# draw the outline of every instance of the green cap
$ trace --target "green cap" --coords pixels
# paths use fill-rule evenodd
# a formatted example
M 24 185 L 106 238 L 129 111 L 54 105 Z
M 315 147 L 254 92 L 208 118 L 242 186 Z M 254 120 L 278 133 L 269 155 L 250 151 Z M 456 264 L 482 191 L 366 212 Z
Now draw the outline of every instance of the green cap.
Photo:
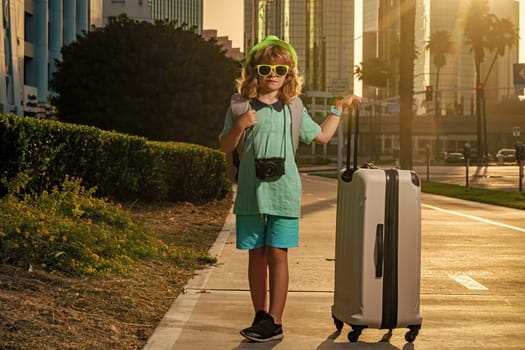
M 293 62 L 297 67 L 297 55 L 295 50 L 290 44 L 285 41 L 281 40 L 275 35 L 268 35 L 266 38 L 255 45 L 251 48 L 246 57 L 245 64 L 248 65 L 251 61 L 256 52 L 261 48 L 268 46 L 279 46 L 287 50 L 291 54 Z

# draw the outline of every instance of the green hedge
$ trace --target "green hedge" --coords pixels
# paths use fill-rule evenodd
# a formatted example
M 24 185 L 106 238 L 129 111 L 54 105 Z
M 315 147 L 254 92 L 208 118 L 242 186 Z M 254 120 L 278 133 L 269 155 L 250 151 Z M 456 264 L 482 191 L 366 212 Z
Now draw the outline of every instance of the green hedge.
M 98 196 L 108 197 L 119 200 L 136 200 L 157 201 L 161 200 L 199 202 L 222 198 L 232 187 L 226 176 L 226 165 L 224 155 L 219 151 L 193 144 L 170 142 L 153 142 L 141 137 L 105 131 L 92 127 L 11 115 L 0 115 L 0 177 L 10 179 L 24 171 L 31 170 L 31 180 L 27 187 L 28 190 L 39 193 L 62 183 L 66 175 L 82 179 L 86 188 L 96 187 Z M 5 186 L 0 183 L 0 194 L 6 194 Z

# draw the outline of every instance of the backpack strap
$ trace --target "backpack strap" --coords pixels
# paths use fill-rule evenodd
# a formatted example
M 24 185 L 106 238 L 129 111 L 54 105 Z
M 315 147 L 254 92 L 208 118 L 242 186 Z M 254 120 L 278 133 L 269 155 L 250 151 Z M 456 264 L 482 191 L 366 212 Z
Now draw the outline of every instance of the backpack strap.
M 294 155 L 297 151 L 299 142 L 299 137 L 304 109 L 302 101 L 299 97 L 296 97 L 291 100 L 289 107 L 291 112 L 291 125 L 292 141 L 294 153 Z
M 236 94 L 233 94 L 230 101 L 230 105 L 232 112 L 233 118 L 236 118 L 241 115 L 248 111 L 250 108 L 249 100 L 245 97 L 238 93 L 234 93 Z
M 233 151 L 226 154 L 227 166 L 227 176 L 233 183 L 237 182 L 238 169 L 240 164 L 240 160 L 245 136 L 245 131 L 239 141 L 236 147 Z M 232 114 L 233 120 L 246 112 L 250 109 L 250 104 L 248 99 L 239 93 L 236 93 L 232 95 L 230 102 L 230 107 Z
M 230 102 L 230 106 L 232 113 L 233 119 L 238 117 L 247 112 L 250 108 L 250 101 L 244 96 L 238 93 L 234 93 L 231 98 Z M 245 131 L 240 139 L 238 144 L 235 149 L 240 160 L 240 155 L 242 151 L 245 135 Z

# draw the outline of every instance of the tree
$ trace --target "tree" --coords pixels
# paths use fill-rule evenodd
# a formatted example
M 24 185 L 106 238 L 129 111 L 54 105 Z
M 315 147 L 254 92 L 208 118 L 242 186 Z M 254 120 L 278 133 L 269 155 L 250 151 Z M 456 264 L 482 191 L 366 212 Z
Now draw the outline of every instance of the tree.
M 366 85 L 369 86 L 375 87 L 373 95 L 376 101 L 378 98 L 377 88 L 386 88 L 390 77 L 392 73 L 389 64 L 380 58 L 369 58 L 357 65 L 355 67 L 354 75 Z M 378 137 L 380 129 L 380 114 L 376 117 L 377 107 L 377 102 L 375 101 L 372 107 L 373 114 L 372 114 L 370 130 L 372 135 L 371 140 L 371 154 L 370 156 L 372 160 L 376 159 L 376 156 L 379 156 L 379 142 Z
M 519 44 L 519 36 L 517 28 L 514 25 L 508 18 L 498 19 L 500 18 L 494 18 L 493 25 L 488 35 L 487 42 L 488 51 L 495 54 L 493 58 L 482 85 L 486 85 L 490 74 L 497 59 L 504 56 L 507 49 L 511 49 Z
M 490 31 L 488 32 L 487 45 L 489 52 L 494 52 L 494 56 L 492 60 L 482 85 L 484 87 L 486 86 L 488 79 L 495 63 L 499 57 L 505 55 L 506 50 L 518 45 L 519 41 L 519 36 L 518 31 L 512 22 L 508 18 L 500 19 L 495 16 L 493 16 L 492 26 Z M 486 158 L 488 150 L 485 99 L 483 96 L 482 101 L 482 124 L 484 145 L 483 149 L 485 153 L 483 154 Z
M 489 9 L 488 0 L 472 0 L 467 10 L 464 31 L 466 44 L 470 47 L 470 51 L 474 54 L 476 78 L 476 87 L 481 85 L 481 74 L 480 70 L 481 64 L 484 60 L 485 56 L 485 50 L 488 46 L 488 40 L 489 32 L 495 17 L 489 13 Z M 480 89 L 476 88 L 476 93 L 475 97 L 476 105 L 477 131 L 477 152 L 478 160 L 481 160 L 486 153 L 486 150 L 483 150 L 484 146 L 482 131 L 482 116 L 481 112 L 482 104 L 482 98 Z
M 386 87 L 389 78 L 391 73 L 391 69 L 387 62 L 384 61 L 379 58 L 371 58 L 364 61 L 359 65 L 356 64 L 354 74 L 357 78 L 365 83 L 365 84 L 380 88 Z
M 218 144 L 217 136 L 221 128 L 230 97 L 234 90 L 234 79 L 239 75 L 240 63 L 226 57 L 215 41 L 206 41 L 194 32 L 167 22 L 150 23 L 134 21 L 123 15 L 111 21 L 106 27 L 93 29 L 84 36 L 62 49 L 62 61 L 57 62 L 57 72 L 53 75 L 52 88 L 57 95 L 52 101 L 58 111 L 58 119 L 63 121 L 96 126 L 105 129 L 143 136 L 153 140 L 190 142 L 212 147 Z
M 435 113 L 435 121 L 436 143 L 437 151 L 439 151 L 439 126 L 440 98 L 438 94 L 440 73 L 441 68 L 447 64 L 446 55 L 454 53 L 455 49 L 454 43 L 451 40 L 449 32 L 442 30 L 437 30 L 431 34 L 425 49 L 429 50 L 432 57 L 433 64 L 437 67 L 436 75 L 436 79 L 434 87 L 435 97 L 434 95 Z M 436 156 L 438 156 L 438 152 L 436 152 Z
M 465 26 L 465 31 L 466 43 L 471 47 L 471 51 L 474 55 L 476 67 L 476 87 L 481 87 L 476 89 L 476 109 L 478 136 L 478 159 L 486 158 L 487 152 L 486 113 L 485 107 L 484 89 L 495 62 L 499 56 L 503 56 L 507 48 L 511 48 L 517 45 L 519 38 L 517 30 L 510 20 L 506 19 L 500 19 L 493 14 L 489 13 L 489 6 L 487 0 L 471 0 L 466 17 Z M 484 80 L 481 79 L 480 65 L 484 61 L 486 49 L 490 52 L 494 52 L 494 57 Z
M 416 0 L 401 0 L 400 5 L 401 5 L 400 40 L 400 46 L 404 49 L 400 51 L 400 79 L 399 83 L 400 105 L 400 164 L 402 169 L 412 169 L 413 162 L 412 159 L 412 119 L 413 113 L 412 109 L 413 93 L 414 61 L 416 55 L 415 46 L 415 24 Z

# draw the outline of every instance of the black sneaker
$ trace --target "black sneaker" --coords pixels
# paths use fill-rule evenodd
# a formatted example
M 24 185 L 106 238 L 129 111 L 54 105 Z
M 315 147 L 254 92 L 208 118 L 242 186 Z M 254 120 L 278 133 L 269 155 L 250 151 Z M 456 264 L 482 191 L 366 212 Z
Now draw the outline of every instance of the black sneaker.
M 240 332 L 241 335 L 250 340 L 257 342 L 265 342 L 273 340 L 278 340 L 283 338 L 282 325 L 275 324 L 272 316 L 268 314 L 261 322 L 256 325 L 245 329 Z
M 256 325 L 262 321 L 266 318 L 267 312 L 263 310 L 258 310 L 260 311 L 257 311 L 253 321 L 252 323 L 252 327 Z

